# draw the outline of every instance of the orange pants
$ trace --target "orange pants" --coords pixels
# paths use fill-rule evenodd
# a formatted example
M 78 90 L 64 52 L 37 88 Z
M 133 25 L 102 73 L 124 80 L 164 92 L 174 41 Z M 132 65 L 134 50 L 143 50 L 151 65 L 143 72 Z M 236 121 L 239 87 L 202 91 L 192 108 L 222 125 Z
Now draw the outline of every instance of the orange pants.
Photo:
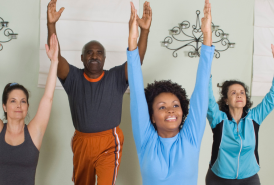
M 96 133 L 83 133 L 76 130 L 73 139 L 72 143 L 73 157 L 73 163 L 74 167 L 73 172 L 73 177 L 75 185 L 95 185 L 95 175 L 97 175 L 97 185 L 114 185 L 115 183 L 119 168 L 121 159 L 124 137 L 122 131 L 119 127 L 114 127 L 116 128 L 105 131 Z

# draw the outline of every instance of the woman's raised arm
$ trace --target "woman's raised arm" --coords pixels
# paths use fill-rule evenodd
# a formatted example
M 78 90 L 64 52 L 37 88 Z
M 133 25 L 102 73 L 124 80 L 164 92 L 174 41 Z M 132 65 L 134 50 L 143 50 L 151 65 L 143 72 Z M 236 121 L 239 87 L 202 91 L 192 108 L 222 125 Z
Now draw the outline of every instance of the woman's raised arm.
M 41 146 L 43 137 L 47 126 L 49 121 L 53 98 L 57 77 L 58 57 L 58 42 L 55 34 L 53 34 L 50 39 L 50 48 L 47 44 L 45 45 L 47 54 L 49 58 L 51 61 L 50 69 L 48 75 L 44 94 L 40 102 L 37 112 L 35 116 L 31 121 L 28 126 L 29 131 L 33 141 L 35 145 L 38 149 L 39 150 Z

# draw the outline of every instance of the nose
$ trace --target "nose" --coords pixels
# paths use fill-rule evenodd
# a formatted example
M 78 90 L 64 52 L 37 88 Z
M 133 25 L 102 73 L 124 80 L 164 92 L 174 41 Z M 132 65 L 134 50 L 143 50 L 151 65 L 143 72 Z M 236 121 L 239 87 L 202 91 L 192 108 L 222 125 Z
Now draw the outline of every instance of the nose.
M 169 108 L 168 111 L 168 113 L 174 113 L 174 109 L 173 108 Z
M 17 108 L 20 108 L 21 107 L 21 103 L 18 103 L 17 106 Z
M 92 59 L 97 59 L 98 58 L 97 53 L 98 52 L 93 52 L 91 56 Z
M 237 93 L 237 98 L 241 98 L 241 93 Z

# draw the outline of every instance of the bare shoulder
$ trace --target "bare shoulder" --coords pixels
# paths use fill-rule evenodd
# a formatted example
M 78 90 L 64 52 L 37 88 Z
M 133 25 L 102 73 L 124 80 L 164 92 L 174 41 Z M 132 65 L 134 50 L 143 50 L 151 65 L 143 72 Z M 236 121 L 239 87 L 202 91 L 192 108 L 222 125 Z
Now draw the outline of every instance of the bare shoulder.
M 2 130 L 4 125 L 2 120 L 0 118 L 0 134 Z

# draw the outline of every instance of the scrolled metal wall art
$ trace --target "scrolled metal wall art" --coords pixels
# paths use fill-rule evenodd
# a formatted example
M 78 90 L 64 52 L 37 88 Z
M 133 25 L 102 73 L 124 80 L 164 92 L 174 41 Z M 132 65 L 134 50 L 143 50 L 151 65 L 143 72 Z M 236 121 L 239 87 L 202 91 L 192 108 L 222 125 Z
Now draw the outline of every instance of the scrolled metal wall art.
M 194 47 L 193 51 L 188 51 L 188 56 L 192 58 L 195 57 L 200 57 L 200 53 L 201 45 L 203 42 L 203 35 L 201 31 L 201 26 L 199 16 L 201 11 L 197 10 L 196 13 L 197 14 L 196 25 L 193 25 L 192 35 L 189 35 L 184 32 L 184 30 L 190 28 L 190 25 L 189 21 L 184 21 L 177 26 L 174 27 L 170 30 L 169 31 L 171 36 L 168 36 L 161 42 L 163 46 L 170 50 L 174 50 L 172 55 L 176 58 L 178 56 L 177 51 L 187 46 Z M 219 29 L 219 26 L 215 25 L 212 22 L 212 33 L 215 32 L 215 36 L 219 39 L 218 41 L 214 41 L 211 43 L 220 43 L 227 48 L 225 48 L 221 50 L 215 49 L 215 53 L 214 54 L 215 58 L 220 58 L 220 52 L 226 51 L 227 49 L 235 47 L 235 43 L 231 43 L 228 39 L 229 34 L 225 33 L 222 29 Z M 173 43 L 173 39 L 174 40 L 181 42 L 185 42 L 185 44 L 184 45 L 174 49 L 169 47 L 169 45 Z M 190 39 L 185 40 L 181 40 L 175 37 L 177 36 L 181 34 L 181 33 L 186 36 L 190 38 Z M 200 32 L 201 34 L 197 36 Z
M 19 34 L 14 33 L 12 29 L 8 28 L 7 29 L 9 22 L 5 21 L 0 16 L 0 31 L 2 31 L 3 30 L 4 35 L 9 38 L 7 39 L 9 40 L 3 41 L 0 40 L 0 51 L 3 50 L 3 46 L 2 43 L 6 43 L 12 40 L 13 39 L 17 39 L 17 35 Z M 6 28 L 5 30 L 2 29 Z

